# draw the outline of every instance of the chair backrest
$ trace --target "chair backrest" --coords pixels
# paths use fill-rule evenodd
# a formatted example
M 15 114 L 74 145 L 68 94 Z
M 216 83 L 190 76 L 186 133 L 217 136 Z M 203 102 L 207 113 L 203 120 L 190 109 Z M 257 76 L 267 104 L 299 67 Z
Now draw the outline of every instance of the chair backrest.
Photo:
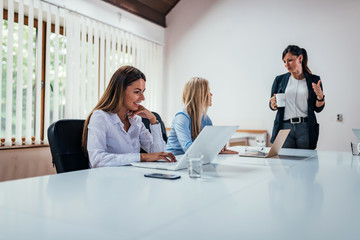
M 89 169 L 89 160 L 86 153 L 82 149 L 81 145 L 82 139 L 83 128 L 85 120 L 75 119 L 62 119 L 50 125 L 48 129 L 48 137 L 52 158 L 53 164 L 55 165 L 57 173 L 60 173 L 85 169 Z
M 159 122 L 161 126 L 162 135 L 165 142 L 167 142 L 167 136 L 166 129 L 164 123 L 161 118 L 159 114 L 155 112 L 151 112 L 156 116 L 156 118 Z M 143 118 L 142 119 L 142 120 L 146 128 L 150 130 L 150 123 L 149 119 Z

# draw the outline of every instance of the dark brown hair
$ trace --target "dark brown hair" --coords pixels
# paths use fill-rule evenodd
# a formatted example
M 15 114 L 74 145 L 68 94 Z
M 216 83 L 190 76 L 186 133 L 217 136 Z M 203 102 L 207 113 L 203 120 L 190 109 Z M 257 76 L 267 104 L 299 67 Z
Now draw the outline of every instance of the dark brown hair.
M 307 65 L 308 61 L 308 58 L 306 50 L 295 45 L 290 45 L 283 51 L 282 55 L 282 59 L 284 59 L 284 58 L 287 53 L 291 53 L 293 55 L 298 56 L 302 55 L 303 57 L 302 65 L 303 71 L 307 71 L 306 72 L 311 74 L 312 73 Z

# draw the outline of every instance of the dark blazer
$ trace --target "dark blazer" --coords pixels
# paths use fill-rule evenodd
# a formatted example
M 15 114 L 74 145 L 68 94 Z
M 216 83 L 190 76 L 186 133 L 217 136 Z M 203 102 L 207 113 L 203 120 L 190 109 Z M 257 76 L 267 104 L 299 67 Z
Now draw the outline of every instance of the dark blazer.
M 320 77 L 316 75 L 308 74 L 310 73 L 305 72 L 305 76 L 307 84 L 308 92 L 308 115 L 309 137 L 310 149 L 315 149 L 317 144 L 319 133 L 319 126 L 314 112 L 321 112 L 325 106 L 325 104 L 321 107 L 316 107 L 316 99 L 317 97 L 312 87 L 312 83 L 317 84 L 320 79 Z M 271 97 L 278 93 L 284 93 L 287 86 L 290 75 L 290 73 L 287 73 L 276 77 L 273 84 L 271 92 Z M 280 129 L 282 129 L 285 107 L 279 107 L 275 118 L 274 123 L 272 135 L 270 142 L 273 143 Z M 271 108 L 271 103 L 269 102 L 270 110 Z M 322 83 L 321 88 L 322 90 Z

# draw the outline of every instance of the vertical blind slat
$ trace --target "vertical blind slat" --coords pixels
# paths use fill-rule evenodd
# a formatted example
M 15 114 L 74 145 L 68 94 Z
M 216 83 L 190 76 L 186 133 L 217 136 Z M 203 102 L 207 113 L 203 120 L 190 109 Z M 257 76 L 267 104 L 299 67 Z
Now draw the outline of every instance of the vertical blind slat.
M 0 10 L 1 8 L 0 15 L 0 31 L 1 47 L 3 44 L 3 33 L 2 35 L 3 27 L 3 22 L 4 24 L 3 17 L 3 3 L 4 5 L 3 1 L 0 1 Z M 0 99 L 2 99 L 2 78 L 3 58 L 2 51 L 0 51 L 0 74 L 1 78 L 0 85 Z M 3 104 L 0 104 L 0 139 L 5 137 L 2 132 L 2 123 L 1 119 L 2 113 L 2 109 L 1 105 Z
M 109 74 L 110 78 L 111 77 L 113 72 L 115 72 L 116 68 L 116 56 L 115 58 L 116 54 L 116 34 L 114 30 L 112 28 L 111 34 L 112 38 L 111 36 L 111 52 L 112 56 L 111 60 L 112 59 L 110 63 L 109 64 L 111 67 Z
M 94 84 L 93 107 L 94 106 L 96 101 L 100 98 L 99 83 L 99 81 L 95 81 L 99 79 L 99 30 L 98 26 L 99 27 L 98 23 L 94 23 L 94 65 L 93 69 L 94 71 L 93 78 Z
M 36 85 L 35 100 L 35 144 L 40 144 L 41 142 L 41 135 L 40 137 L 41 131 L 41 99 L 42 77 L 42 37 L 43 33 L 42 24 L 43 19 L 42 18 L 42 3 L 38 1 L 37 0 L 38 6 L 38 10 L 37 8 L 38 16 L 38 25 L 37 34 L 36 63 L 36 82 L 35 87 Z
M 71 19 L 72 17 L 70 13 L 68 13 L 65 18 L 66 34 L 66 63 L 66 81 L 65 100 L 65 110 L 64 117 L 66 118 L 70 118 L 71 116 L 71 109 L 72 105 L 70 100 L 72 88 L 70 87 L 72 78 L 71 71 L 72 61 L 72 40 L 71 36 L 72 28 L 72 23 Z
M 0 1 L 0 34 L 0 38 L 1 46 L 3 43 L 3 33 L 2 35 L 3 27 L 3 1 Z M 0 74 L 1 78 L 0 85 L 0 99 L 2 99 L 2 71 L 3 63 L 2 65 L 3 60 L 2 51 L 0 51 Z M 1 119 L 2 111 L 2 104 L 0 104 L 0 139 L 4 137 L 2 133 L 2 123 Z
M 80 84 L 79 88 L 80 92 L 80 101 L 81 103 L 85 103 L 85 96 L 87 84 L 86 83 L 86 58 L 87 54 L 86 47 L 86 35 L 87 37 L 86 28 L 86 23 L 82 17 L 81 20 L 81 65 L 80 70 L 81 68 L 81 75 L 79 80 Z M 86 104 L 79 104 L 80 106 L 80 115 L 79 117 L 84 115 L 86 111 Z M 80 89 L 83 88 L 82 90 Z
M 28 62 L 27 75 L 26 104 L 26 117 L 25 144 L 29 145 L 30 144 L 32 143 L 32 139 L 31 139 L 33 131 L 32 130 L 32 123 L 33 119 L 32 115 L 33 111 L 32 105 L 33 100 L 33 35 L 34 15 L 33 0 L 29 0 L 28 13 L 28 27 L 29 31 L 28 32 Z
M 62 50 L 61 59 L 61 65 L 64 66 L 64 73 L 59 81 L 62 81 L 65 87 L 62 88 L 59 93 L 59 98 L 61 98 L 61 102 L 59 102 L 60 106 L 61 106 L 60 115 L 59 117 L 61 118 L 65 118 L 66 94 L 65 95 L 66 87 L 66 81 L 68 73 L 67 72 L 67 68 L 66 64 L 67 58 L 67 54 L 64 54 Z M 67 34 L 67 23 L 66 19 L 67 15 L 67 11 L 62 11 L 63 26 L 64 46 L 65 50 L 67 50 L 67 45 L 68 43 L 66 38 Z
M 104 90 L 108 84 L 110 77 L 110 67 L 112 65 L 108 63 L 111 62 L 110 47 L 111 38 L 109 28 L 107 27 L 105 27 L 105 50 L 104 63 L 105 73 Z
M 101 97 L 104 91 L 104 66 L 105 42 L 105 34 L 102 26 L 100 29 L 100 59 L 99 66 L 100 70 L 99 77 L 99 97 Z
M 148 93 L 151 92 L 149 87 L 150 87 L 151 84 L 148 83 L 150 82 L 148 77 L 149 77 L 145 71 L 142 63 L 144 58 L 142 56 L 143 45 L 143 41 L 139 41 L 137 45 L 136 58 L 135 56 L 136 62 L 133 64 L 135 65 L 142 71 L 146 74 L 147 82 L 146 87 L 147 91 L 145 93 L 145 100 L 143 103 L 143 105 L 147 108 L 148 108 L 147 104 L 148 100 Z
M 23 124 L 22 118 L 23 120 L 22 113 L 22 106 L 23 102 L 22 99 L 23 91 L 22 93 L 23 83 L 23 52 L 22 54 L 23 48 L 23 38 L 24 16 L 24 7 L 23 0 L 19 0 L 18 15 L 18 38 L 17 61 L 17 79 L 16 86 L 17 84 L 16 95 L 16 129 L 15 134 L 16 136 L 15 141 L 15 145 L 22 145 L 22 122 Z
M 44 131 L 45 133 L 48 128 L 50 120 L 50 72 L 49 74 L 50 68 L 50 46 L 51 26 L 51 15 L 49 5 L 47 5 L 45 9 L 46 13 L 47 11 L 46 20 L 47 24 L 46 25 L 46 54 L 45 61 L 46 59 L 45 72 L 45 98 L 44 102 L 45 106 L 44 113 Z M 47 138 L 47 134 L 45 134 L 44 135 L 44 143 L 48 143 Z
M 128 61 L 133 64 L 134 62 L 132 58 L 132 37 L 129 33 L 128 36 L 127 42 L 128 56 Z M 134 66 L 136 66 L 135 63 Z
M 66 93 L 65 95 L 66 87 L 66 81 L 68 73 L 67 72 L 67 63 L 66 65 L 67 58 L 67 54 L 63 53 L 69 48 L 67 48 L 68 42 L 66 37 L 67 35 L 67 20 L 66 22 L 67 15 L 67 11 L 61 11 L 61 8 L 60 10 L 60 14 L 61 18 L 63 21 L 63 37 L 64 39 L 63 44 L 64 44 L 59 53 L 61 53 L 61 57 L 59 60 L 59 62 L 62 67 L 63 72 L 62 73 L 61 78 L 59 78 L 59 82 L 60 80 L 64 86 L 60 89 L 59 90 L 59 109 L 60 107 L 59 115 L 59 119 L 64 118 L 65 118 L 66 114 L 65 115 L 66 107 Z
M 57 121 L 59 118 L 59 27 L 60 29 L 59 22 L 59 10 L 58 7 L 55 16 L 55 28 L 54 57 L 54 82 L 53 101 L 53 121 Z
M 121 36 L 119 30 L 117 33 L 117 42 L 116 57 L 117 60 L 116 65 L 116 69 L 120 67 L 121 65 L 120 61 L 121 47 Z
M 119 53 L 118 51 L 119 57 L 119 65 L 122 66 L 124 62 L 124 55 L 123 51 L 124 45 L 124 35 L 123 37 L 124 32 L 121 31 L 120 34 L 120 40 Z
M 73 73 L 73 87 L 74 89 L 73 96 L 72 100 L 70 104 L 74 104 L 72 116 L 75 118 L 79 118 L 80 109 L 80 105 L 81 105 L 79 101 L 80 99 L 80 70 L 80 55 L 81 51 L 80 42 L 80 17 L 78 16 L 74 16 L 74 23 L 73 21 L 74 27 L 74 39 L 73 37 L 74 45 L 74 49 L 73 47 L 74 53 L 73 58 L 75 59 L 72 71 Z
M 163 91 L 163 84 L 164 86 L 163 79 L 163 74 L 164 76 L 163 69 L 164 60 L 163 51 L 163 47 L 157 45 L 157 52 L 158 54 L 157 59 L 159 62 L 157 68 L 158 78 L 157 85 L 160 85 L 160 90 L 159 88 L 160 93 L 164 92 Z M 161 94 L 160 94 L 158 98 L 158 103 L 157 101 L 156 105 L 159 109 L 158 111 L 162 110 L 164 105 L 163 103 L 164 98 L 162 97 L 165 95 Z
M 95 81 L 93 81 L 94 79 L 92 72 L 93 66 L 92 68 L 93 48 L 93 44 L 92 25 L 92 21 L 87 20 L 88 30 L 88 40 L 87 44 L 88 50 L 87 69 L 86 73 L 87 85 L 86 105 L 86 109 L 90 110 L 93 106 L 92 105 L 92 97 L 91 97 L 93 93 L 92 89 L 94 88 Z M 85 115 L 86 117 L 88 113 L 85 113 Z
M 12 120 L 13 116 L 12 111 L 12 101 L 13 95 L 12 97 L 13 67 L 13 42 L 14 12 L 14 8 L 13 1 L 9 1 L 8 4 L 8 32 L 7 55 L 7 60 L 6 83 L 6 111 L 5 134 L 5 146 L 11 146 L 12 144 Z

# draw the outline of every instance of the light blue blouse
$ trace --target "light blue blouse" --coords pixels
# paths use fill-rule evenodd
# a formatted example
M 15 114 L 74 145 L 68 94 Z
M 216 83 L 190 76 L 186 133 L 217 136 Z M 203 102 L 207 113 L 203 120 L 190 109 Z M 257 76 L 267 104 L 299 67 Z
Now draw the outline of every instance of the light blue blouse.
M 184 154 L 191 145 L 194 140 L 191 135 L 191 119 L 184 109 L 183 111 L 177 112 L 174 119 L 172 123 L 171 129 L 169 134 L 166 147 L 166 151 L 171 152 L 175 155 L 179 155 Z M 202 117 L 201 122 L 201 129 L 208 125 L 213 126 L 211 119 L 207 115 Z

